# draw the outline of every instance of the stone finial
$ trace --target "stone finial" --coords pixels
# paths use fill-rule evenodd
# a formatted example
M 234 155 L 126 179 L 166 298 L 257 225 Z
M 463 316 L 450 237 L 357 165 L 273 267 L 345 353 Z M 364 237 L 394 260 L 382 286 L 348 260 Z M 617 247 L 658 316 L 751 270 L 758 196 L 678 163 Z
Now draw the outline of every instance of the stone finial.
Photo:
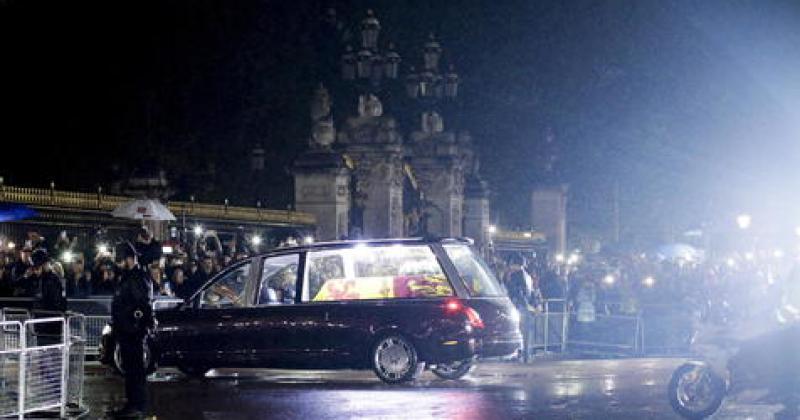
M 367 94 L 359 96 L 358 112 L 360 117 L 378 117 L 382 116 L 383 112 L 382 104 L 378 97 L 372 94 Z
M 314 94 L 310 108 L 310 116 L 313 121 L 318 121 L 328 117 L 331 113 L 331 99 L 328 91 L 323 84 L 320 83 Z

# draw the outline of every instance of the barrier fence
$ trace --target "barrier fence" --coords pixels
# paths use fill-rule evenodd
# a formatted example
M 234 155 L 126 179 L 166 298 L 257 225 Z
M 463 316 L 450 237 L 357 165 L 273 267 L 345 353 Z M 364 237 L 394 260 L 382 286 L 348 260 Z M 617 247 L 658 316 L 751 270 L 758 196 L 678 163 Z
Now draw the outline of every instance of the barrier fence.
M 528 352 L 548 352 L 626 356 L 680 355 L 688 353 L 692 328 L 691 315 L 688 310 L 649 310 L 645 307 L 631 314 L 624 311 L 620 303 L 596 303 L 593 317 L 589 319 L 579 319 L 578 315 L 564 299 L 545 300 L 542 312 L 528 314 L 529 320 L 526 324 L 530 335 Z
M 57 316 L 45 311 L 31 311 L 15 308 L 3 308 L 0 312 L 0 329 L 4 338 L 0 341 L 0 417 L 17 417 L 21 419 L 32 414 L 47 411 L 57 412 L 63 419 L 68 409 L 75 410 L 80 408 L 83 396 L 85 324 L 83 315 L 70 313 Z

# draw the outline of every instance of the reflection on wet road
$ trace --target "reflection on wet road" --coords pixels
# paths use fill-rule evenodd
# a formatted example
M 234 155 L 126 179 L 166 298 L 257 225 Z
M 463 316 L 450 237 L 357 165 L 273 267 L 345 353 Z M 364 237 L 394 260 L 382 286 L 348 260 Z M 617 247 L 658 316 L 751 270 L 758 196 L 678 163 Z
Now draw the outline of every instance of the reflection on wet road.
M 520 419 L 524 418 L 551 419 L 592 419 L 605 418 L 628 419 L 676 419 L 666 399 L 666 386 L 673 369 L 683 361 L 679 359 L 641 359 L 635 360 L 545 361 L 525 365 L 508 363 L 482 364 L 466 379 L 458 381 L 443 381 L 426 372 L 415 384 L 400 386 L 383 385 L 368 371 L 279 371 L 275 370 L 213 371 L 206 380 L 189 380 L 177 373 L 165 372 L 152 379 L 150 385 L 152 410 L 159 419 L 223 419 L 227 420 L 281 418 L 320 419 L 360 418 L 403 419 Z M 95 418 L 120 399 L 121 381 L 117 378 L 91 374 L 86 383 L 86 397 Z M 778 406 L 727 403 L 715 418 L 771 419 Z

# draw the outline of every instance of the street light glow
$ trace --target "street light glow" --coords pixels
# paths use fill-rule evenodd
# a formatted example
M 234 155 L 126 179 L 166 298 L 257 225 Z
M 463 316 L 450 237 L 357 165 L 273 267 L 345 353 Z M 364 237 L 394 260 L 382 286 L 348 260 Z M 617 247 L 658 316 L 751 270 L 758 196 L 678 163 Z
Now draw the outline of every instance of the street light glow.
M 98 254 L 102 255 L 106 255 L 109 254 L 109 248 L 107 244 L 102 243 L 97 245 L 97 250 Z
M 745 259 L 749 261 L 750 261 L 754 260 L 755 256 L 753 252 L 747 252 L 745 255 Z
M 604 283 L 608 285 L 612 285 L 615 283 L 615 279 L 613 275 L 609 274 L 608 274 L 604 276 L 603 281 Z
M 315 239 L 314 238 L 314 237 L 309 235 L 304 237 L 304 243 L 307 244 L 313 244 Z
M 741 214 L 736 217 L 736 222 L 739 228 L 744 230 L 749 228 L 752 222 L 752 217 L 748 214 Z
M 194 234 L 197 236 L 199 236 L 203 234 L 203 227 L 200 225 L 196 225 L 193 230 Z
M 651 276 L 648 276 L 643 279 L 642 283 L 644 286 L 649 288 L 654 286 L 655 284 L 655 278 Z
M 261 244 L 262 240 L 261 236 L 259 235 L 253 235 L 251 239 L 251 243 L 256 246 L 258 246 Z
M 11 250 L 15 249 L 16 244 L 15 243 L 10 241 L 10 242 L 7 243 L 7 248 Z
M 567 264 L 574 265 L 579 263 L 580 259 L 580 255 L 576 253 L 571 253 L 573 254 L 570 254 L 567 260 Z
M 565 258 L 563 254 L 559 253 L 560 254 L 556 254 L 555 259 L 557 262 L 562 263 L 564 262 Z
M 487 229 L 487 232 L 491 234 L 492 234 L 496 233 L 497 229 L 498 228 L 494 225 L 489 225 Z
M 784 251 L 781 249 L 775 249 L 773 252 L 773 257 L 779 259 L 784 257 Z
M 800 237 L 800 226 L 796 226 L 794 230 L 795 235 L 799 237 Z
M 62 261 L 64 261 L 66 263 L 70 263 L 72 262 L 74 258 L 74 254 L 70 251 L 64 251 L 62 255 Z

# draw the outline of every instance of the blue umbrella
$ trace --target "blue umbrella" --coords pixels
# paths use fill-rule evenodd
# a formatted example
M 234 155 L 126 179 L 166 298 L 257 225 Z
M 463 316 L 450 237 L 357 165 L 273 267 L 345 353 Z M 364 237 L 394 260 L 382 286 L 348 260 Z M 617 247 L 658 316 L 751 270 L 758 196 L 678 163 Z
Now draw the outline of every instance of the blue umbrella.
M 7 222 L 21 220 L 37 216 L 37 212 L 29 207 L 24 205 L 11 203 L 0 203 L 0 222 Z

